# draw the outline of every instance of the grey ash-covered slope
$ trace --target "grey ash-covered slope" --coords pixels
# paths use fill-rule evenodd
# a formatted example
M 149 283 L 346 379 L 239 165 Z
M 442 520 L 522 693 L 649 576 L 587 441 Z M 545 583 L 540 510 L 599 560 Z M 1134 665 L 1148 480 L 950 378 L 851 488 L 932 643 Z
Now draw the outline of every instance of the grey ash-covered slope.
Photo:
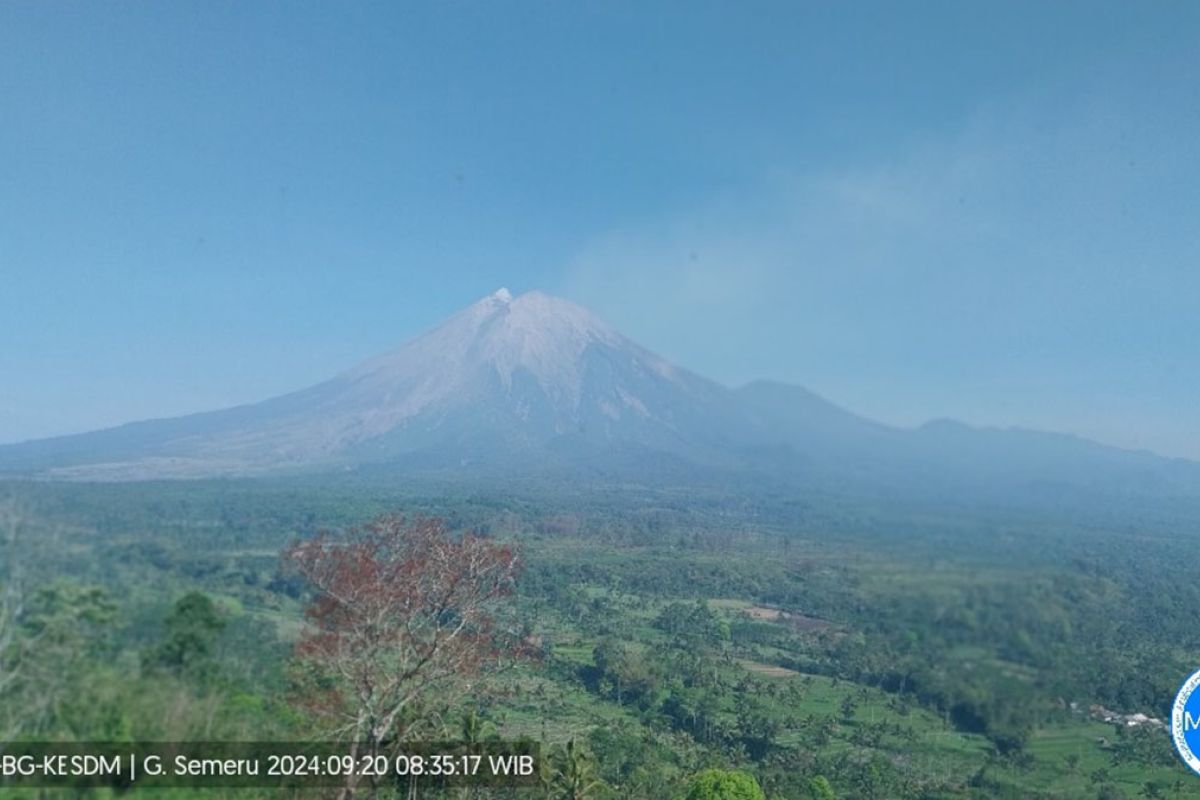
M 583 470 L 614 480 L 686 482 L 692 476 L 735 476 L 749 484 L 866 488 L 899 494 L 969 492 L 1010 493 L 1017 487 L 1051 493 L 1077 489 L 1162 494 L 1200 495 L 1200 469 L 1196 464 L 1102 446 L 1075 437 L 1018 430 L 978 429 L 951 422 L 933 423 L 913 430 L 890 427 L 859 417 L 800 387 L 762 381 L 733 391 L 671 364 L 628 339 L 578 305 L 534 291 L 515 298 L 503 289 L 473 304 L 425 334 L 318 385 L 260 403 L 178 418 L 140 422 L 97 432 L 0 447 L 0 475 L 117 480 L 247 475 L 356 469 L 431 470 L 563 477 Z
M 316 386 L 252 405 L 173 419 L 146 421 L 104 431 L 0 447 L 0 469 L 43 472 L 65 476 L 122 478 L 256 473 L 291 469 L 408 461 L 421 465 L 519 464 L 530 459 L 587 459 L 611 452 L 661 452 L 699 461 L 721 460 L 742 432 L 735 396 L 726 389 L 675 366 L 645 350 L 575 304 L 534 291 L 515 298 L 502 289 L 459 312 L 429 332 Z

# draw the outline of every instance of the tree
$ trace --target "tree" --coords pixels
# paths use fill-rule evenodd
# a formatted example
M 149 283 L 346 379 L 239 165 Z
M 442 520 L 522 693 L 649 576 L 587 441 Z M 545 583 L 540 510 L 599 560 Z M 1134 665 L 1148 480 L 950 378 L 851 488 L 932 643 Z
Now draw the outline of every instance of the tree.
M 733 770 L 707 769 L 694 776 L 689 783 L 689 789 L 685 800 L 764 800 L 764 794 L 756 780 L 750 775 L 744 772 Z
M 840 704 L 840 710 L 844 721 L 848 723 L 852 721 L 857 710 L 858 704 L 850 694 L 847 694 L 842 700 Z
M 152 653 L 151 663 L 180 674 L 187 673 L 202 677 L 210 675 L 215 668 L 211 658 L 218 637 L 227 625 L 212 600 L 203 592 L 193 591 L 181 597 L 176 603 L 165 624 L 166 634 L 164 640 Z
M 8 500 L 0 506 L 0 564 L 5 572 L 0 578 L 0 696 L 6 709 L 11 706 L 11 698 L 6 697 L 19 678 L 21 667 L 20 642 L 18 638 L 18 626 L 23 609 L 24 601 L 17 549 L 24 522 L 24 516 L 14 501 Z M 6 714 L 0 727 L 0 742 L 9 741 L 20 731 L 22 719 L 20 714 Z
M 551 800 L 588 800 L 597 796 L 605 787 L 603 782 L 597 777 L 593 759 L 586 749 L 573 738 L 551 756 L 552 771 L 547 782 L 547 797 Z
M 781 727 L 780 723 L 771 715 L 769 706 L 757 700 L 753 699 L 753 695 L 742 693 L 735 697 L 735 707 L 737 718 L 737 735 L 746 749 L 748 756 L 758 762 L 764 759 L 773 748 Z
M 78 736 L 83 732 L 78 724 L 80 713 L 94 710 L 92 705 L 77 702 L 88 694 L 86 687 L 95 663 L 110 653 L 108 635 L 116 615 L 116 608 L 103 588 L 82 586 L 58 581 L 40 588 L 27 599 L 20 622 L 21 673 L 16 686 L 19 697 L 11 700 L 27 729 L 41 733 Z
M 54 550 L 59 530 L 34 514 L 17 497 L 0 498 L 0 750 L 16 737 L 33 734 L 79 736 L 86 726 L 81 726 L 80 712 L 95 711 L 96 703 L 73 703 L 72 699 L 87 695 L 80 687 L 89 680 L 89 659 L 106 657 L 116 609 L 103 589 L 75 585 L 65 580 L 49 579 L 52 572 L 43 559 Z
M 340 537 L 328 531 L 289 547 L 283 558 L 306 579 L 316 593 L 306 613 L 309 624 L 296 647 L 304 684 L 298 699 L 328 727 L 328 734 L 364 745 L 374 755 L 385 745 L 404 738 L 429 720 L 428 709 L 435 702 L 444 706 L 474 687 L 470 680 L 525 652 L 515 630 L 501 630 L 500 617 L 511 596 L 522 565 L 514 548 L 474 535 L 452 536 L 442 521 L 385 515 Z
M 827 778 L 822 775 L 817 775 L 809 779 L 806 786 L 807 798 L 810 800 L 836 800 L 836 796 L 832 787 Z

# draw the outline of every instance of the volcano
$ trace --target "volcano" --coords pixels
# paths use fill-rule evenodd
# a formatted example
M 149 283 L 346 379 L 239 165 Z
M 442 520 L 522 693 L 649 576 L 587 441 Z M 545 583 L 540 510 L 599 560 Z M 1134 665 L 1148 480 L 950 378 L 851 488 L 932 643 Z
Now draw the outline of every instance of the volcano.
M 1012 429 L 979 429 L 946 420 L 906 430 L 866 420 L 800 387 L 761 381 L 733 390 L 675 365 L 627 338 L 580 305 L 535 291 L 515 297 L 503 288 L 458 312 L 430 331 L 317 385 L 257 403 L 177 418 L 137 422 L 106 430 L 0 447 L 0 475 L 47 478 L 127 480 L 383 470 L 412 475 L 435 471 L 474 474 L 569 476 L 583 472 L 613 481 L 685 482 L 697 475 L 737 476 L 747 485 L 769 480 L 777 485 L 881 488 L 891 493 L 992 491 L 1011 494 L 1015 487 L 1037 487 L 1052 495 L 1065 489 L 1200 495 L 1200 464 L 1096 444 L 1073 436 Z
M 320 384 L 258 403 L 178 418 L 139 422 L 97 432 L 0 447 L 0 469 L 89 477 L 179 477 L 242 474 L 385 463 L 443 465 L 517 464 L 531 460 L 576 461 L 618 453 L 662 453 L 695 460 L 724 460 L 746 433 L 736 396 L 730 390 L 673 365 L 626 338 L 579 305 L 535 291 L 515 297 L 502 288 L 445 320 L 436 328 Z

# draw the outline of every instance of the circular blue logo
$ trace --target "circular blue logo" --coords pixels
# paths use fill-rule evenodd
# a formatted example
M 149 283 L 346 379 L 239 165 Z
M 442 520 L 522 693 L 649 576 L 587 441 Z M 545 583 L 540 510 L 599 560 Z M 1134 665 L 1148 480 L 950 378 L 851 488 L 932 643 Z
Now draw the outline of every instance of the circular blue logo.
M 1173 705 L 1171 725 L 1173 738 L 1176 748 L 1184 762 L 1196 773 L 1200 775 L 1200 671 L 1196 671 L 1182 686 Z

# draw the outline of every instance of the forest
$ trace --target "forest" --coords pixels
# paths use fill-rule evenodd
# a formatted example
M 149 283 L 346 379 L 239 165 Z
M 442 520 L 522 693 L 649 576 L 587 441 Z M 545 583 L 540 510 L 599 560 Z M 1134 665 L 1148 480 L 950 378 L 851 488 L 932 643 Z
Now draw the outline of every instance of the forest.
M 976 508 L 949 512 L 868 502 L 746 500 L 676 490 L 613 492 L 566 486 L 543 494 L 278 480 L 141 484 L 11 483 L 0 488 L 0 728 L 4 742 L 351 741 L 373 753 L 407 740 L 532 744 L 540 752 L 538 780 L 520 787 L 357 785 L 341 796 L 593 798 L 844 798 L 1200 798 L 1200 786 L 1176 758 L 1165 726 L 1175 689 L 1196 668 L 1200 637 L 1195 628 L 1194 519 L 1162 507 L 1134 517 Z M 177 789 L 169 797 L 276 796 L 279 789 Z M 55 790 L 9 788 L 10 797 L 56 796 Z M 61 796 L 110 796 L 114 789 L 60 791 Z

